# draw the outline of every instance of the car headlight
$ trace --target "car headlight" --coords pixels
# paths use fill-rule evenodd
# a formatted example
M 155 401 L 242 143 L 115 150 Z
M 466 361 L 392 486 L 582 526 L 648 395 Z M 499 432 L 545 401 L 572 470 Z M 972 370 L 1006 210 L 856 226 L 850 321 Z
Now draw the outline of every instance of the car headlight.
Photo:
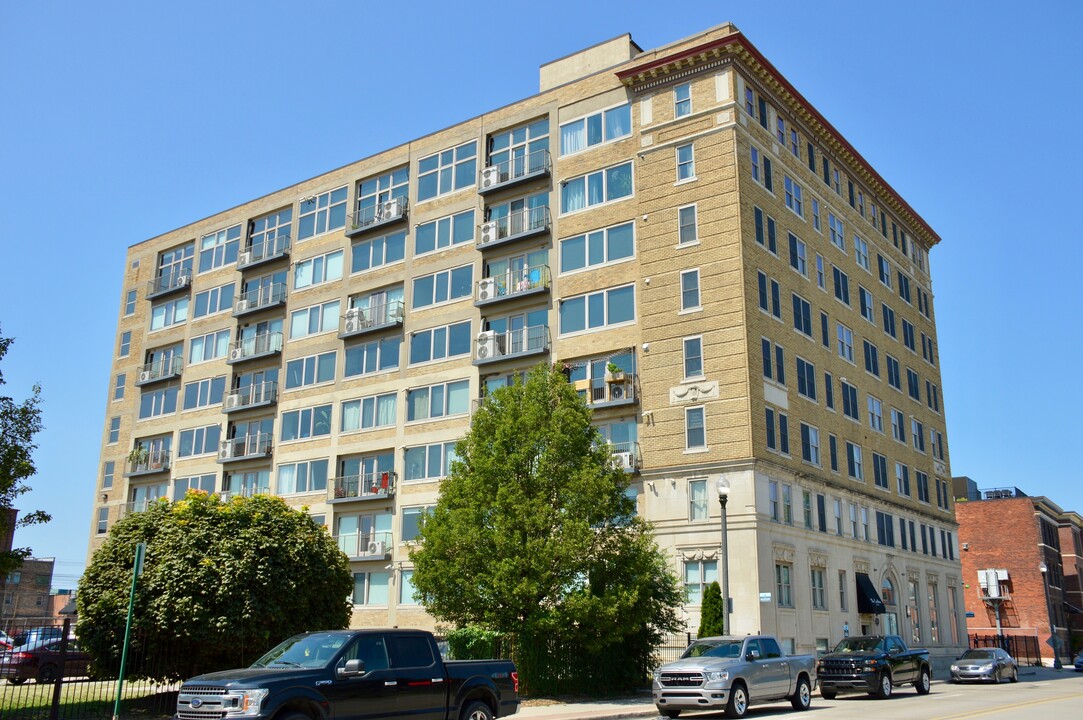
M 228 694 L 223 700 L 224 709 L 228 715 L 246 717 L 260 715 L 262 701 L 269 695 L 269 690 L 264 688 L 243 690 Z
M 712 682 L 725 681 L 729 679 L 729 671 L 709 671 L 704 673 L 705 677 L 708 682 Z
M 953 672 L 958 672 L 959 668 L 957 664 L 952 664 L 949 669 Z
M 657 683 L 661 681 L 660 680 L 661 673 L 658 669 L 653 672 L 653 681 Z
M 985 664 L 978 667 L 978 670 L 984 672 L 990 671 L 993 669 L 993 665 L 991 663 L 989 664 Z

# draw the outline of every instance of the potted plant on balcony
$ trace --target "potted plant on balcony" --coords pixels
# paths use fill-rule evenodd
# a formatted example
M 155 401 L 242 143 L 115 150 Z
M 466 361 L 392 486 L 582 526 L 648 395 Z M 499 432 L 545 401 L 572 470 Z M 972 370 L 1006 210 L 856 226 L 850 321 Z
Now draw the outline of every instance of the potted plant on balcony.
M 149 451 L 147 447 L 138 445 L 128 453 L 127 458 L 133 470 L 144 469 L 148 466 L 149 456 Z
M 605 378 L 607 382 L 614 383 L 622 383 L 625 379 L 625 373 L 619 366 L 612 362 L 608 362 L 606 367 Z

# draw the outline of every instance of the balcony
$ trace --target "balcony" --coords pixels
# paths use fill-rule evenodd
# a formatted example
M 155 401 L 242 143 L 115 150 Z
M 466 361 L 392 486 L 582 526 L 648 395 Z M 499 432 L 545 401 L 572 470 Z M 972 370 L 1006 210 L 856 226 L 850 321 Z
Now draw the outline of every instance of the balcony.
M 548 326 L 535 326 L 501 333 L 486 331 L 479 333 L 475 341 L 473 364 L 478 365 L 509 359 L 544 354 L 550 351 L 550 336 Z
M 235 301 L 232 316 L 238 317 L 265 309 L 286 305 L 287 287 L 285 283 L 277 283 L 269 286 L 262 286 L 241 294 Z
M 642 463 L 639 442 L 634 442 L 616 443 L 611 443 L 610 446 L 614 458 L 619 466 L 629 473 L 636 473 L 641 469 Z
M 223 463 L 266 458 L 272 454 L 272 436 L 268 433 L 248 435 L 230 439 L 220 442 L 217 462 Z
M 177 356 L 160 359 L 146 364 L 142 366 L 136 379 L 135 386 L 139 387 L 169 380 L 180 377 L 183 366 L 183 359 Z
M 342 534 L 335 536 L 336 540 L 341 551 L 351 560 L 383 560 L 389 557 L 393 548 L 392 539 L 392 534 L 388 532 L 359 531 L 352 533 Z
M 283 338 L 281 331 L 276 333 L 259 333 L 250 338 L 238 340 L 231 344 L 227 364 L 234 364 L 262 357 L 278 354 L 282 352 Z
M 120 508 L 119 517 L 123 518 L 131 515 L 137 513 L 145 512 L 155 503 L 167 500 L 167 498 L 161 497 L 159 498 L 138 500 L 126 503 Z
M 546 233 L 550 230 L 550 215 L 548 205 L 534 208 L 526 208 L 515 211 L 507 215 L 485 223 L 480 226 L 480 239 L 477 245 L 481 250 L 506 244 L 516 241 Z
M 389 226 L 407 219 L 408 203 L 406 197 L 399 197 L 364 208 L 348 215 L 345 232 L 348 237 L 353 237 L 374 229 Z
M 150 300 L 189 290 L 191 286 L 192 274 L 191 270 L 177 269 L 159 276 L 149 282 L 146 293 L 146 299 Z
M 537 265 L 479 280 L 476 285 L 475 306 L 488 305 L 515 298 L 548 293 L 551 286 L 551 276 L 549 267 L 545 265 Z
M 337 337 L 341 339 L 359 336 L 390 328 L 401 328 L 404 320 L 404 302 L 399 300 L 381 304 L 373 305 L 368 308 L 352 308 L 346 312 L 342 324 L 342 329 Z
M 270 487 L 245 487 L 239 490 L 224 490 L 217 493 L 218 497 L 224 502 L 227 502 L 234 498 L 248 498 L 257 495 L 267 495 L 271 494 Z
M 478 192 L 483 195 L 499 190 L 511 187 L 531 179 L 548 176 L 551 171 L 551 161 L 549 151 L 544 148 L 523 156 L 515 157 L 503 162 L 483 168 L 481 172 Z
M 371 500 L 385 499 L 394 496 L 397 476 L 395 472 L 385 471 L 356 475 L 337 477 L 333 479 L 329 500 L 332 504 L 346 501 Z
M 236 390 L 225 396 L 223 403 L 223 413 L 228 413 L 273 405 L 277 402 L 278 384 L 272 380 Z
M 166 450 L 149 450 L 137 448 L 128 456 L 125 477 L 142 476 L 168 472 L 170 468 L 171 453 Z
M 576 381 L 575 388 L 591 407 L 596 410 L 612 407 L 635 405 L 639 403 L 638 390 L 638 378 L 636 374 L 622 372 L 612 373 L 607 372 L 605 378 L 596 378 Z
M 290 253 L 290 235 L 283 234 L 253 245 L 239 254 L 237 264 L 238 270 L 244 270 L 261 265 L 284 257 L 288 257 Z

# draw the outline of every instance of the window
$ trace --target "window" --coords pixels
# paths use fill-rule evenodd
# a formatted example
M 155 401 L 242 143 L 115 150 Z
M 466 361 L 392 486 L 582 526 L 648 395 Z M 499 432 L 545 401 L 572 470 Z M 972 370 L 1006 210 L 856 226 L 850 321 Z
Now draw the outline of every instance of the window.
M 565 335 L 591 329 L 616 325 L 635 321 L 635 298 L 633 285 L 627 285 L 586 295 L 564 299 L 559 303 L 559 312 L 560 334 Z
M 701 604 L 705 588 L 718 580 L 717 571 L 717 561 L 699 560 L 685 560 L 685 588 L 689 604 L 696 605 Z
M 681 310 L 685 311 L 701 309 L 700 302 L 700 296 L 699 273 L 698 269 L 694 269 L 680 272 L 681 290 Z
M 831 374 L 825 371 L 824 375 L 825 401 L 826 407 L 833 410 L 835 406 L 833 394 L 833 379 Z
M 184 384 L 183 410 L 188 410 L 215 405 L 222 403 L 226 380 L 225 375 Z
M 120 373 L 115 376 L 115 380 L 113 394 L 113 399 L 114 401 L 123 399 L 125 393 L 126 377 L 126 373 Z
M 870 271 L 869 254 L 868 246 L 867 242 L 855 234 L 853 238 L 854 244 L 854 255 L 856 263 L 865 270 Z
M 128 357 L 130 355 L 131 343 L 131 338 L 132 334 L 131 331 L 126 331 L 121 334 L 119 343 L 118 356 L 120 358 Z
M 831 471 L 836 473 L 839 471 L 838 454 L 838 446 L 837 437 L 833 434 L 829 434 L 829 449 L 830 467 Z
M 817 397 L 816 388 L 816 376 L 815 365 L 799 357 L 796 360 L 796 364 L 798 388 L 798 393 L 812 401 L 816 401 Z
M 798 216 L 803 218 L 803 188 L 787 175 L 784 177 L 785 197 L 786 206 Z
M 561 213 L 567 214 L 631 196 L 633 192 L 633 173 L 631 161 L 561 182 Z
M 791 573 L 792 569 L 791 565 L 779 563 L 775 565 L 777 603 L 779 607 L 793 607 L 791 579 Z
M 697 209 L 696 205 L 688 205 L 678 209 L 678 241 L 680 245 L 686 245 L 698 242 L 697 217 Z
M 823 256 L 818 253 L 817 252 L 815 261 L 816 263 L 816 279 L 817 287 L 822 290 L 826 290 L 825 269 L 824 260 Z
M 790 131 L 790 146 L 791 152 L 795 157 L 800 158 L 800 153 L 798 135 L 796 130 L 792 129 Z M 814 159 L 812 163 L 814 166 Z
M 126 294 L 124 308 L 124 316 L 132 316 L 135 312 L 137 301 L 137 290 L 128 290 Z
M 769 192 L 773 192 L 772 166 L 771 159 L 761 153 L 757 147 L 751 146 L 750 150 L 751 158 L 751 171 L 752 179 L 766 188 Z
M 280 438 L 283 442 L 330 435 L 331 431 L 331 422 L 332 404 L 327 404 L 298 410 L 283 412 L 281 418 L 281 427 Z
M 355 274 L 402 261 L 405 253 L 406 235 L 405 231 L 400 231 L 353 243 L 351 250 L 351 272 Z
M 756 207 L 754 210 L 755 232 L 756 242 L 760 245 L 774 254 L 777 253 L 776 232 L 776 226 L 774 218 L 764 213 L 760 208 Z
M 915 345 L 914 328 L 912 324 L 905 319 L 902 320 L 903 336 L 903 341 L 905 346 L 912 352 L 916 353 Z
M 631 105 L 627 103 L 560 125 L 560 136 L 561 156 L 573 154 L 601 144 L 631 135 Z
M 769 514 L 772 521 L 779 522 L 781 517 L 780 507 L 779 490 L 777 481 L 769 481 Z
M 180 432 L 178 452 L 178 457 L 182 458 L 217 453 L 220 439 L 220 425 L 214 424 L 207 426 L 182 430 Z
M 834 294 L 836 298 L 848 306 L 850 305 L 850 300 L 848 278 L 846 274 L 837 267 L 833 265 Z
M 97 513 L 96 533 L 100 535 L 106 534 L 108 530 L 108 525 L 109 507 L 99 507 Z M 11 604 L 13 593 L 8 593 L 5 597 L 5 604 Z
M 501 166 L 508 169 L 507 175 L 515 177 L 529 173 L 542 166 L 549 147 L 549 120 L 547 116 L 526 125 L 522 125 L 493 134 L 489 139 L 488 166 Z
M 335 376 L 336 351 L 316 355 L 312 355 L 288 361 L 286 365 L 286 379 L 285 386 L 287 390 L 301 387 L 305 387 L 333 381 Z
M 709 520 L 706 479 L 698 479 L 696 480 L 690 480 L 688 484 L 689 502 L 689 520 L 694 521 Z
M 107 461 L 103 463 L 102 485 L 101 483 L 102 490 L 107 490 L 112 488 L 115 474 L 115 461 Z
M 822 233 L 820 206 L 819 202 L 816 198 L 812 198 L 811 201 L 812 222 L 814 230 L 819 233 Z
M 418 225 L 414 231 L 415 255 L 420 255 L 441 250 L 474 240 L 475 234 L 474 209 L 455 214 Z M 359 269 L 355 266 L 355 271 Z
M 910 280 L 908 276 L 904 275 L 900 269 L 897 274 L 899 285 L 898 292 L 901 299 L 908 304 L 911 304 Z
M 418 277 L 413 279 L 413 309 L 419 309 L 472 296 L 473 272 L 473 265 L 465 265 L 456 268 Z
M 405 481 L 411 481 L 435 480 L 446 476 L 455 457 L 455 442 L 405 448 Z
M 895 313 L 887 304 L 882 303 L 882 312 L 884 331 L 885 333 L 893 338 L 897 338 L 896 334 Z
M 826 348 L 830 348 L 829 321 L 829 317 L 827 313 L 821 311 L 820 315 L 821 337 L 822 345 Z
M 880 377 L 878 354 L 878 350 L 876 346 L 866 340 L 863 343 L 865 370 L 869 373 L 878 378 Z
M 899 361 L 891 355 L 886 355 L 887 375 L 887 379 L 890 386 L 901 391 L 901 381 Z
M 203 492 L 209 495 L 215 492 L 216 477 L 213 473 L 196 476 L 174 478 L 173 485 L 173 499 L 178 500 L 183 499 L 189 490 Z
M 431 506 L 404 507 L 402 521 L 402 535 L 401 540 L 404 542 L 412 542 L 418 537 L 420 521 L 422 517 L 430 512 L 432 508 Z
M 892 268 L 890 261 L 880 254 L 877 254 L 878 272 L 879 281 L 886 287 L 891 288 Z
M 933 339 L 922 332 L 921 334 L 922 356 L 926 361 L 935 366 L 936 362 L 935 358 L 934 345 Z
M 471 321 L 464 321 L 459 323 L 437 327 L 412 333 L 410 339 L 410 357 L 409 361 L 411 365 L 466 355 L 470 354 L 471 344 Z
M 841 323 L 837 323 L 838 353 L 840 357 L 852 363 L 854 362 L 853 349 L 853 334 L 851 329 Z
M 843 415 L 856 421 L 860 421 L 859 414 L 857 387 L 844 380 L 840 380 L 840 393 L 842 397 L 843 407 Z
M 846 442 L 847 464 L 848 475 L 853 479 L 860 481 L 864 481 L 862 452 L 862 447 L 848 441 Z
M 781 320 L 780 286 L 778 282 L 773 279 L 769 279 L 761 270 L 758 275 L 759 307 L 768 313 Z M 770 287 L 770 295 L 768 295 L 768 284 Z
M 385 571 L 363 572 L 354 573 L 354 588 L 352 596 L 352 603 L 356 606 L 386 606 L 388 602 L 388 590 L 390 579 L 390 573 Z
M 226 329 L 220 331 L 192 338 L 189 345 L 189 364 L 195 364 L 226 356 L 229 348 L 230 330 Z
M 911 430 L 912 442 L 914 449 L 922 453 L 925 453 L 925 440 L 923 423 L 919 421 L 915 418 L 911 417 Z
M 837 218 L 834 214 L 829 212 L 829 233 L 831 242 L 839 248 L 842 252 L 846 253 L 846 247 L 844 225 L 841 219 Z
M 140 404 L 139 419 L 145 419 L 175 413 L 177 405 L 178 388 L 174 386 L 143 392 L 140 398 Z
M 782 454 L 789 454 L 788 422 L 788 417 L 783 413 L 771 407 L 765 408 L 765 414 L 767 437 L 767 448 L 778 452 Z M 776 432 L 776 421 L 777 423 L 777 435 Z
M 280 495 L 325 491 L 327 487 L 327 473 L 328 463 L 326 459 L 280 465 L 278 469 L 277 488 L 276 492 Z
M 895 472 L 897 484 L 897 491 L 900 496 L 911 497 L 911 491 L 909 471 L 909 467 L 901 463 L 895 462 Z
M 151 331 L 173 326 L 186 322 L 188 318 L 189 298 L 181 297 L 162 302 L 152 306 L 150 327 Z
M 871 542 L 871 535 L 869 517 L 869 509 L 863 505 L 861 508 L 861 516 L 862 538 L 865 542 Z
M 674 87 L 674 116 L 677 118 L 689 115 L 692 111 L 691 88 L 689 83 L 684 83 Z
M 859 303 L 861 316 L 875 326 L 874 301 L 872 294 L 863 287 L 859 286 Z
M 393 392 L 385 394 L 370 396 L 354 400 L 342 402 L 341 428 L 342 432 L 371 429 L 394 426 L 396 422 L 397 393 Z
M 241 236 L 241 225 L 240 224 L 204 236 L 200 239 L 199 248 L 199 272 L 203 273 L 236 262 Z
M 812 337 L 811 314 L 811 306 L 809 302 L 796 294 L 792 294 L 792 298 L 794 322 L 794 326 L 796 330 L 804 334 L 810 338 Z
M 566 273 L 607 264 L 632 257 L 634 253 L 634 224 L 630 222 L 619 225 L 568 238 L 560 241 L 561 263 L 561 272 Z M 695 206 L 690 206 L 694 224 Z
M 359 182 L 357 186 L 357 209 L 359 218 L 376 218 L 378 205 L 397 198 L 407 198 L 409 193 L 409 168 L 405 166 Z
M 789 525 L 793 525 L 793 514 L 792 487 L 790 484 L 782 483 L 782 506 L 783 514 L 782 519 L 785 524 Z
M 891 408 L 891 422 L 893 439 L 906 444 L 906 434 L 904 422 L 905 422 L 903 413 L 899 410 L 895 408 Z
M 916 290 L 918 298 L 918 305 L 919 313 L 927 319 L 931 319 L 931 303 L 929 295 L 921 287 L 917 287 Z
M 695 179 L 694 157 L 693 144 L 690 143 L 676 147 L 676 174 L 677 182 L 687 181 Z
M 686 450 L 695 450 L 706 449 L 705 416 L 705 408 L 701 407 L 685 408 L 686 444 Z
M 763 360 L 763 370 L 765 379 L 773 379 L 781 385 L 785 385 L 785 371 L 784 348 L 778 344 L 773 344 L 766 338 L 761 338 L 761 348 Z M 774 357 L 775 363 L 773 369 L 771 364 L 772 356 Z M 774 348 L 774 353 L 772 353 L 772 345 Z
M 869 417 L 869 422 L 870 428 L 878 432 L 883 432 L 882 403 L 879 399 L 871 395 L 867 395 L 867 405 Z
M 790 232 L 788 235 L 790 262 L 791 267 L 804 277 L 808 276 L 806 256 L 807 252 L 806 244 Z
M 802 500 L 804 523 L 804 527 L 807 529 L 813 529 L 813 520 L 811 495 L 811 491 L 804 490 L 802 493 Z
M 785 146 L 786 138 L 784 119 L 780 116 L 776 116 L 776 137 L 779 143 Z
M 802 459 L 816 466 L 820 466 L 820 449 L 819 432 L 817 428 L 801 423 L 800 427 L 802 447 Z
M 452 382 L 411 389 L 406 391 L 407 413 L 407 422 L 412 422 L 465 414 L 469 412 L 469 380 L 461 380 Z
M 301 199 L 299 207 L 298 222 L 298 239 L 303 240 L 327 232 L 344 227 L 345 223 L 347 194 L 347 187 L 343 186 L 329 191 Z
M 911 369 L 907 367 L 908 393 L 911 398 L 919 402 L 920 402 L 920 379 L 917 373 Z
M 234 283 L 223 285 L 195 294 L 195 305 L 192 318 L 198 318 L 217 313 L 232 310 L 234 298 Z
M 345 347 L 344 356 L 344 377 L 349 378 L 397 369 L 399 364 L 401 337 L 396 335 L 379 340 Z
M 847 572 L 844 570 L 838 570 L 839 595 L 840 609 L 843 613 L 848 611 L 847 594 Z M 854 536 L 857 537 L 856 528 L 856 524 L 855 527 Z M 851 511 L 855 507 L 851 505 Z
M 340 312 L 340 303 L 337 299 L 320 305 L 315 305 L 291 312 L 290 321 L 290 339 L 296 339 L 325 332 L 337 331 Z
M 887 460 L 886 457 L 878 453 L 873 452 L 872 455 L 872 461 L 874 472 L 874 483 L 876 486 L 886 490 L 888 489 Z
M 698 337 L 685 338 L 683 342 L 684 376 L 685 379 L 701 378 L 703 374 L 702 337 Z
M 418 163 L 418 201 L 421 202 L 471 186 L 476 183 L 477 167 L 477 144 L 475 140 L 420 159 Z
M 895 547 L 894 534 L 894 519 L 892 515 L 878 511 L 875 513 L 877 529 L 877 543 L 883 546 Z
M 821 568 L 811 568 L 811 580 L 812 606 L 814 610 L 827 610 L 826 599 L 826 595 L 824 583 L 824 570 Z

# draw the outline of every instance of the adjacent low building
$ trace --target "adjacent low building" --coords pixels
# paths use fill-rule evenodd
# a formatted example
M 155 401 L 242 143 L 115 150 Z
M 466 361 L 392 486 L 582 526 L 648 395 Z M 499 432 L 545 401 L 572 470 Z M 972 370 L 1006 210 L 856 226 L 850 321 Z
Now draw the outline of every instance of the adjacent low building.
M 687 623 L 695 631 L 703 588 L 718 577 L 727 547 L 735 633 L 774 633 L 794 652 L 826 648 L 847 633 L 888 631 L 949 657 L 964 643 L 960 578 L 928 253 L 941 239 L 923 219 L 734 26 L 727 24 L 659 48 L 643 51 L 627 34 L 542 66 L 538 94 L 139 243 L 128 249 L 103 437 L 91 551 L 118 517 L 194 489 L 230 495 L 273 492 L 316 516 L 338 540 L 355 574 L 354 625 L 432 626 L 413 598 L 408 551 L 477 403 L 539 362 L 568 364 L 570 380 L 594 411 L 594 421 L 631 477 L 638 506 L 688 589 Z M 718 481 L 728 488 L 728 538 L 721 540 Z

